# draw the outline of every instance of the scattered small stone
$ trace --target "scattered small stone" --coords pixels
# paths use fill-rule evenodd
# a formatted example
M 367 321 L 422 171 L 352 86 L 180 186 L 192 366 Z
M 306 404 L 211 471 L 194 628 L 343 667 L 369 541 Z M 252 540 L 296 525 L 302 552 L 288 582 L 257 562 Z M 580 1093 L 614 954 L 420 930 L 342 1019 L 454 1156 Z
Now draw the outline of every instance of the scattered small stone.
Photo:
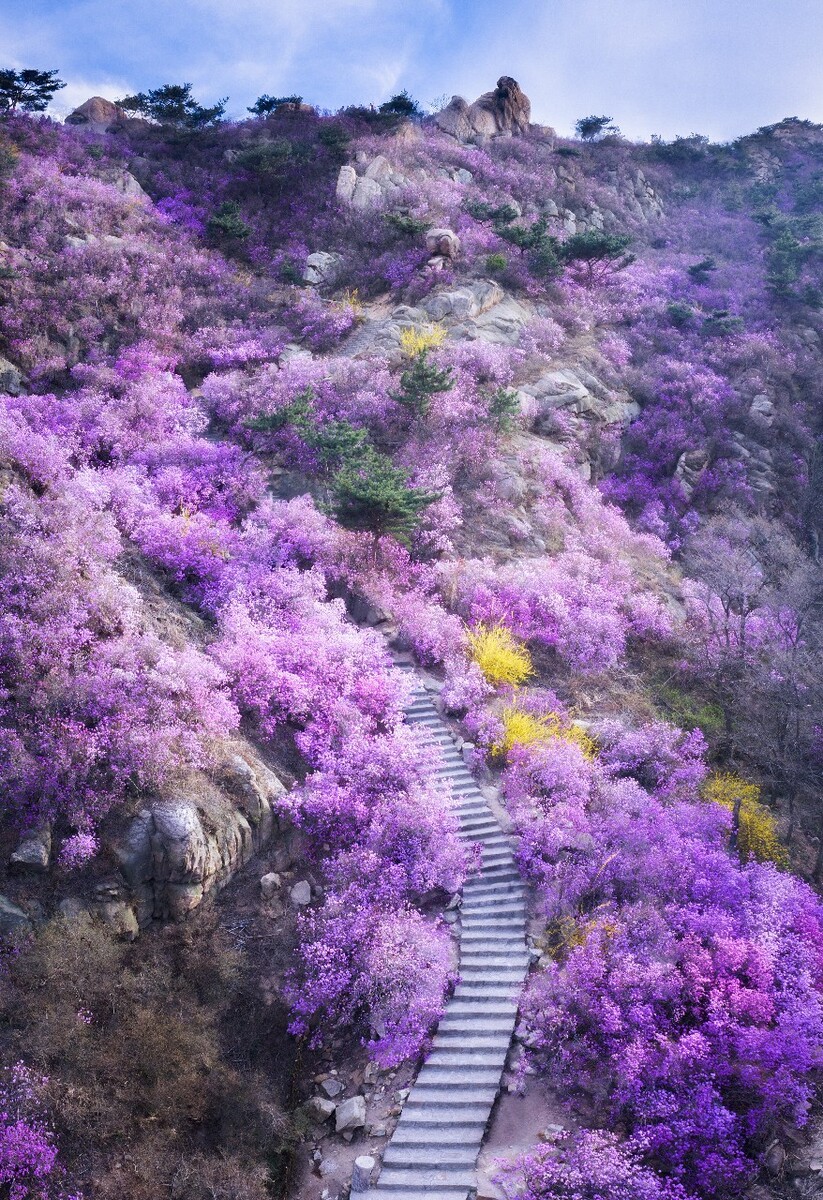
M 352 1131 L 346 1131 L 341 1135 L 344 1141 L 348 1143 L 352 1141 L 354 1135 Z
M 411 1089 L 407 1087 L 399 1090 L 396 1094 L 396 1098 L 401 1104 L 405 1102 L 409 1095 Z
M 307 1106 L 315 1120 L 326 1121 L 335 1113 L 336 1106 L 333 1101 L 324 1097 L 316 1096 L 309 1100 Z
M 332 1174 L 337 1170 L 338 1164 L 336 1160 L 327 1158 L 320 1161 L 319 1168 L 320 1175 L 324 1178 Z M 322 1157 L 318 1153 L 318 1158 Z
M 334 1098 L 340 1095 L 343 1090 L 343 1085 L 338 1079 L 331 1077 L 324 1080 L 321 1084 L 321 1088 L 329 1098 Z
M 77 897 L 66 897 L 59 902 L 58 907 L 58 911 L 65 920 L 72 921 L 85 919 L 91 914 L 87 904 L 81 899 Z
M 556 1124 L 549 1124 L 538 1133 L 539 1140 L 550 1143 L 556 1141 L 565 1134 L 566 1131 L 564 1126 Z
M 383 1138 L 387 1136 L 387 1127 L 383 1124 L 373 1124 L 368 1127 L 369 1135 L 376 1138 Z
M 280 875 L 274 872 L 269 872 L 260 879 L 260 883 L 261 893 L 264 899 L 268 900 L 274 896 L 281 885 L 281 879 Z
M 301 880 L 292 887 L 290 891 L 290 897 L 292 902 L 295 906 L 302 907 L 309 905 L 311 902 L 311 888 L 308 880 Z
M 446 923 L 451 925 L 456 924 L 459 919 L 459 914 L 454 911 L 446 911 L 443 918 Z
M 335 1126 L 337 1134 L 364 1127 L 366 1122 L 366 1107 L 364 1097 L 356 1096 L 343 1101 L 337 1105 L 335 1112 Z

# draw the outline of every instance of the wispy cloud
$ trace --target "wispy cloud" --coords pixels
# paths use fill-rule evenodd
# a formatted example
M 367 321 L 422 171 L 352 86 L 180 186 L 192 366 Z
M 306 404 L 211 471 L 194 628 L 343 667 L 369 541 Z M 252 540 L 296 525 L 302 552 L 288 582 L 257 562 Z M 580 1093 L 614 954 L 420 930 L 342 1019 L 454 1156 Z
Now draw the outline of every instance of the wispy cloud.
M 823 119 L 823 95 L 817 62 L 823 31 L 823 2 L 816 0 L 511 0 L 503 8 L 497 0 L 301 0 L 132 0 L 126 5 L 103 0 L 5 0 L 0 11 L 0 43 L 7 64 L 58 67 L 70 86 L 58 97 L 63 112 L 93 92 L 111 96 L 172 81 L 190 81 L 204 102 L 228 94 L 230 111 L 239 115 L 260 92 L 299 93 L 322 107 L 381 100 L 403 86 L 426 102 L 437 94 L 459 92 L 471 98 L 490 87 L 501 72 L 516 76 L 532 98 L 536 118 L 569 132 L 578 117 L 592 111 L 610 113 L 631 137 L 701 131 L 723 139 L 792 113 Z

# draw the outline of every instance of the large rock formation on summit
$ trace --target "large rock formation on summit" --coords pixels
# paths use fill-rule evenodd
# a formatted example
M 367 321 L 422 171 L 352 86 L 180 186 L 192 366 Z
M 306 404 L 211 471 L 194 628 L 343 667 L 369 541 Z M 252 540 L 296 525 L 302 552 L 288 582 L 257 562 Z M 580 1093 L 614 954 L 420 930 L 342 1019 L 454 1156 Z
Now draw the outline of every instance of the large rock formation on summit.
M 82 126 L 97 132 L 104 132 L 128 118 L 128 114 L 111 101 L 99 96 L 93 96 L 86 101 L 65 118 L 66 124 Z
M 528 132 L 531 113 L 530 101 L 514 78 L 502 75 L 493 91 L 485 93 L 470 105 L 463 97 L 454 96 L 449 105 L 434 116 L 434 121 L 441 130 L 463 142 L 482 141 L 495 137 L 521 136 Z

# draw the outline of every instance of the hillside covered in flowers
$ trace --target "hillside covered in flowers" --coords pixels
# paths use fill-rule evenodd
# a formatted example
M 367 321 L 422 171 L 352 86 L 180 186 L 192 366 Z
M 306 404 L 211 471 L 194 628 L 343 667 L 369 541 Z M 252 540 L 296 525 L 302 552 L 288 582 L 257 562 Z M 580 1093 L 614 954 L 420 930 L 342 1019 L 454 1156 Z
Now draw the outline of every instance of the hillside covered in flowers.
M 144 98 L 91 102 L 65 123 L 10 111 L 0 115 L 0 923 L 0 1193 L 16 1200 L 321 1197 L 313 1082 L 361 1070 L 366 1091 L 416 1069 L 456 978 L 449 907 L 476 866 L 417 732 L 403 719 L 409 685 L 392 663 L 399 654 L 422 668 L 478 779 L 500 799 L 532 897 L 531 968 L 522 998 L 513 1088 L 550 1090 L 567 1115 L 566 1132 L 511 1156 L 498 1183 L 515 1200 L 723 1200 L 820 1194 L 815 1155 L 823 1047 L 823 590 L 818 554 L 823 518 L 823 127 L 793 118 L 725 146 L 694 136 L 634 145 L 596 121 L 573 140 L 513 116 L 485 132 L 472 105 L 425 119 L 404 95 L 382 107 L 321 114 L 297 99 L 262 97 L 250 119 L 233 124 L 191 102 L 158 118 Z

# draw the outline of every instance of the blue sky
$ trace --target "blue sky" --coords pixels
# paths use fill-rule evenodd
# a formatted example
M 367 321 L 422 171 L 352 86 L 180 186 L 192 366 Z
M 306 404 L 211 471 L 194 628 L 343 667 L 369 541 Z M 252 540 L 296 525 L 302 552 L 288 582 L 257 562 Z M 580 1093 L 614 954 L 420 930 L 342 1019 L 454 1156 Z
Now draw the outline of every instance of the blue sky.
M 355 102 L 380 102 L 403 87 L 425 104 L 456 92 L 472 100 L 504 74 L 513 75 L 532 99 L 533 117 L 568 135 L 578 117 L 592 112 L 610 114 L 630 138 L 700 132 L 722 141 L 793 114 L 823 123 L 823 0 L 410 0 L 22 0 L 4 0 L 0 9 L 0 66 L 58 68 L 69 86 L 60 94 L 54 111 L 62 115 L 93 93 L 114 97 L 167 82 L 190 81 L 202 102 L 229 95 L 228 114 L 240 116 L 257 95 L 298 93 L 325 109 Z

